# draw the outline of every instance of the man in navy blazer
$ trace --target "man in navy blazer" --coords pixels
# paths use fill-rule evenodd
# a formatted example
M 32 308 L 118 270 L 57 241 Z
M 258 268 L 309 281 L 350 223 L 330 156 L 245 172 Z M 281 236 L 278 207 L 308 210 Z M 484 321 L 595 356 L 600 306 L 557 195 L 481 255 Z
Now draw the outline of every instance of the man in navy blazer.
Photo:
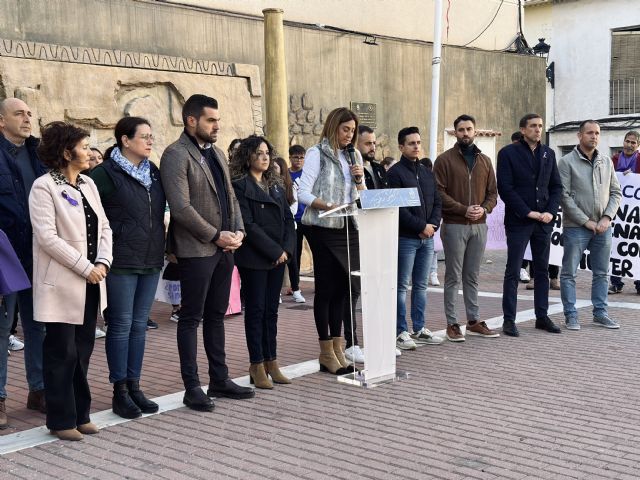
M 509 336 L 520 336 L 515 322 L 519 273 L 526 246 L 530 243 L 535 276 L 534 300 L 536 319 L 535 327 L 553 333 L 560 333 L 560 329 L 547 316 L 548 306 L 549 280 L 547 272 L 553 223 L 561 199 L 562 187 L 554 152 L 540 141 L 543 129 L 543 122 L 540 115 L 532 113 L 524 116 L 520 121 L 519 127 L 523 137 L 522 141 L 505 146 L 498 154 L 497 171 L 497 184 L 499 194 L 505 204 L 505 215 L 504 220 L 508 252 L 503 288 L 503 332 Z

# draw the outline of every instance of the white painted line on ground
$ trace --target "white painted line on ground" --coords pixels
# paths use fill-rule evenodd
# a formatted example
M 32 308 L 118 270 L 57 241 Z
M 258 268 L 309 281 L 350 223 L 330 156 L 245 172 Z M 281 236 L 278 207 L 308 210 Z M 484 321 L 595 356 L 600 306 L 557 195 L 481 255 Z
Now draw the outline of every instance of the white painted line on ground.
M 0 455 L 17 451 L 56 441 L 56 437 L 50 435 L 48 429 L 43 426 L 0 437 Z M 289 378 L 293 379 L 318 372 L 319 368 L 318 361 L 314 359 L 281 368 Z M 159 404 L 159 411 L 155 414 L 147 414 L 142 417 L 154 415 L 184 407 L 182 401 L 184 390 L 152 399 Z M 110 410 L 105 410 L 91 415 L 92 420 L 100 429 L 124 423 L 130 420 L 119 417 Z M 535 309 L 528 309 L 517 313 L 516 323 L 520 323 L 535 319 Z M 609 308 L 616 308 L 640 309 L 640 303 L 622 302 L 609 302 Z M 501 327 L 503 322 L 502 316 L 497 316 L 485 320 L 489 328 L 495 329 Z M 548 313 L 552 315 L 563 311 L 561 302 L 549 306 Z M 233 379 L 237 384 L 244 386 L 249 386 L 249 375 Z M 591 306 L 591 300 L 576 300 L 576 309 Z M 479 296 L 498 298 L 503 296 L 492 292 L 479 292 Z M 435 336 L 445 337 L 447 331 L 443 329 L 433 332 Z M 519 295 L 518 299 L 534 300 L 532 296 Z M 429 290 L 443 292 L 442 288 L 429 288 Z M 555 298 L 549 298 L 550 301 L 559 300 Z
M 46 427 L 42 426 L 0 437 L 0 455 L 17 451 L 56 441 L 57 437 L 51 435 Z M 147 414 L 142 417 L 146 417 L 184 407 L 183 400 L 184 390 L 152 399 L 159 405 L 159 411 L 154 414 Z M 293 379 L 318 372 L 319 368 L 318 360 L 311 360 L 280 368 L 284 374 Z M 118 416 L 110 410 L 105 410 L 91 415 L 91 421 L 101 429 L 131 421 Z M 232 379 L 241 386 L 249 386 L 249 375 Z

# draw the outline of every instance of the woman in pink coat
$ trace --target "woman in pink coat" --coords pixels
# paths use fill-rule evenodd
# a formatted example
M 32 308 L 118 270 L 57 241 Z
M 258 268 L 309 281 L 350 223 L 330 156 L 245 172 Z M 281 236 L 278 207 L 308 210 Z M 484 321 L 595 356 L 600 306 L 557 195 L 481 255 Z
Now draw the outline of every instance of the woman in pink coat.
M 52 170 L 34 182 L 29 199 L 30 214 L 34 235 L 33 250 L 34 256 L 33 289 L 35 320 L 46 324 L 46 334 L 43 345 L 43 373 L 47 406 L 46 424 L 53 434 L 64 440 L 81 440 L 84 434 L 97 433 L 98 429 L 89 419 L 91 397 L 87 377 L 89 362 L 93 349 L 98 308 L 106 309 L 106 292 L 104 280 L 112 261 L 112 233 L 95 185 L 89 177 L 80 174 L 89 164 L 90 151 L 87 131 L 63 122 L 53 122 L 44 127 L 38 152 L 41 162 Z

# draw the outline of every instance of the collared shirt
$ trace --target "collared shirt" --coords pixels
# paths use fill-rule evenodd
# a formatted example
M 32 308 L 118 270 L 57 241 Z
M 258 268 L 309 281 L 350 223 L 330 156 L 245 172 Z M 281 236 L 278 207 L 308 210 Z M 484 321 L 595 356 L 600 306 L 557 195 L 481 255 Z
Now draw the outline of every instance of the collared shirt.
M 594 149 L 593 153 L 592 153 L 591 157 L 590 157 L 582 151 L 579 145 L 576 147 L 580 155 L 587 159 L 592 163 L 595 158 L 597 158 L 597 157 L 599 153 L 597 149 Z

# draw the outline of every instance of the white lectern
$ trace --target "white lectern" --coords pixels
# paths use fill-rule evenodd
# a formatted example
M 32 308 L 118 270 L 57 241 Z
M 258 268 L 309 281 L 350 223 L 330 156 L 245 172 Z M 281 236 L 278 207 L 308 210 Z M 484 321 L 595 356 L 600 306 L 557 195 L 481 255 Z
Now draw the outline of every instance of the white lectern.
M 372 387 L 381 383 L 406 378 L 409 374 L 396 372 L 396 359 L 395 350 L 397 311 L 397 267 L 399 207 L 421 205 L 416 188 L 398 189 L 368 190 L 360 192 L 361 209 L 353 209 L 346 205 L 323 213 L 328 216 L 350 216 L 357 215 L 359 234 L 360 271 L 351 274 L 360 276 L 361 286 L 362 321 L 365 363 L 362 371 L 337 377 L 339 382 L 365 387 Z

